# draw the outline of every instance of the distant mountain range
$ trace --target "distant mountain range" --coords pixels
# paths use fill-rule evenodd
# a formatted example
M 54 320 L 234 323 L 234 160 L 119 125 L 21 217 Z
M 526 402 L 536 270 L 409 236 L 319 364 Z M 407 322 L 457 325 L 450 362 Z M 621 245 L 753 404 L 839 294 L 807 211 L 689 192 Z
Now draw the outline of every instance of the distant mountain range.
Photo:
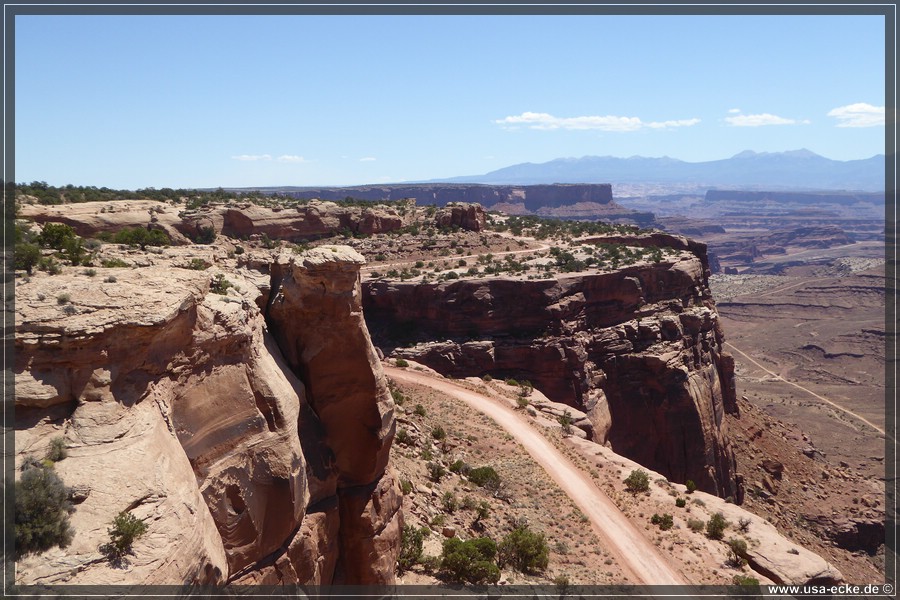
M 693 163 L 667 157 L 655 158 L 636 156 L 626 158 L 587 156 L 580 158 L 562 158 L 543 163 L 524 163 L 510 166 L 481 175 L 456 177 L 431 182 L 513 185 L 564 183 L 661 184 L 694 184 L 700 187 L 726 186 L 753 189 L 837 190 L 883 191 L 885 187 L 885 155 L 877 155 L 867 159 L 844 161 L 831 160 L 805 149 L 776 153 L 745 151 L 727 159 Z

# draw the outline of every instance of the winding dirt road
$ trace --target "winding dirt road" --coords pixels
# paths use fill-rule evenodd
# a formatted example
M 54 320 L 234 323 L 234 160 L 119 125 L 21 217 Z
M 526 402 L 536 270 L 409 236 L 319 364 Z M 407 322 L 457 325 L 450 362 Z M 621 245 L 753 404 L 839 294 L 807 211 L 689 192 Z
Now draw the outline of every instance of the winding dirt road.
M 631 580 L 648 585 L 686 585 L 684 579 L 631 522 L 593 482 L 542 435 L 509 406 L 489 397 L 458 386 L 451 382 L 408 370 L 385 366 L 385 372 L 396 380 L 423 385 L 456 398 L 493 419 L 518 441 L 589 519 L 593 528 L 608 551 L 612 553 Z

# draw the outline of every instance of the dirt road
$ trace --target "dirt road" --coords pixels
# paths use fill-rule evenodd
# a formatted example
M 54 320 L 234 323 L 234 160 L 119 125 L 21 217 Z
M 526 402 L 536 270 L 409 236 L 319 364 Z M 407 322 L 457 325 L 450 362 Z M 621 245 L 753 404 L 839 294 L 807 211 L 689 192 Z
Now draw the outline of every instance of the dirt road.
M 451 382 L 408 370 L 385 366 L 385 372 L 396 380 L 424 385 L 458 399 L 493 419 L 519 442 L 589 519 L 592 526 L 606 548 L 614 556 L 633 582 L 651 585 L 683 585 L 687 582 L 660 554 L 656 548 L 591 480 L 521 416 L 510 407 L 486 396 L 455 385 Z
M 742 356 L 751 363 L 768 374 L 787 384 L 799 389 L 826 403 L 835 409 L 860 421 L 879 432 L 881 435 L 885 435 L 885 430 L 858 414 L 816 393 L 796 383 L 789 381 L 780 375 L 770 370 L 755 360 L 743 351 L 726 341 L 725 345 Z

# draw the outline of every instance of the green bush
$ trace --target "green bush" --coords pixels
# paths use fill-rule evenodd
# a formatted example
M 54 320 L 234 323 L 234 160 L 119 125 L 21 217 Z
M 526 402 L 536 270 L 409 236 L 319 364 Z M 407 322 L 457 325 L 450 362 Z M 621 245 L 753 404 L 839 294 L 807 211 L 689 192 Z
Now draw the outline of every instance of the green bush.
M 41 258 L 41 252 L 38 245 L 31 243 L 17 243 L 14 249 L 14 268 L 17 270 L 24 270 L 31 276 L 34 267 L 38 264 Z
M 677 507 L 680 508 L 684 508 L 686 505 L 686 501 L 684 498 L 680 497 L 678 499 L 677 497 L 675 502 Z
M 563 414 L 557 418 L 561 426 L 563 434 L 567 436 L 571 434 L 573 430 L 571 425 L 574 420 L 569 410 L 565 410 Z
M 395 366 L 399 368 L 405 368 L 409 366 L 409 362 L 402 358 L 397 358 L 395 361 Z
M 401 491 L 405 496 L 413 491 L 413 485 L 411 481 L 407 480 L 401 480 L 400 485 Z
M 106 268 L 130 267 L 129 263 L 121 259 L 117 258 L 112 258 L 110 259 L 105 259 L 101 261 L 101 266 Z
M 745 587 L 759 587 L 759 580 L 753 577 L 738 574 L 734 576 L 732 580 L 733 584 L 738 586 Z
M 112 241 L 119 244 L 124 244 L 132 246 L 139 246 L 142 250 L 149 246 L 168 246 L 172 242 L 164 231 L 156 229 L 150 230 L 140 227 L 134 227 L 121 230 L 114 235 Z
M 209 266 L 203 259 L 197 258 L 192 258 L 190 262 L 184 267 L 192 270 L 206 270 Z
M 433 428 L 431 433 L 433 438 L 436 440 L 441 440 L 446 439 L 447 435 L 445 431 L 442 426 L 438 426 Z
M 52 439 L 47 453 L 46 458 L 55 463 L 67 458 L 67 451 L 64 438 L 60 436 Z
M 72 509 L 68 501 L 69 492 L 58 475 L 50 468 L 37 467 L 32 460 L 23 472 L 19 481 L 15 481 L 15 551 L 17 559 L 32 553 L 43 552 L 55 546 L 66 548 L 71 542 L 75 534 L 70 526 L 68 516 Z
M 703 520 L 690 518 L 687 522 L 688 527 L 695 532 L 699 532 L 703 530 L 706 524 L 702 521 Z
M 654 514 L 651 519 L 651 523 L 657 525 L 660 529 L 664 531 L 672 528 L 674 523 L 673 522 L 673 518 L 671 514 L 666 513 L 661 516 L 657 514 Z
M 501 483 L 501 478 L 493 468 L 489 466 L 484 466 L 469 470 L 468 478 L 469 480 L 479 486 L 494 491 L 499 490 Z
M 458 509 L 459 505 L 459 501 L 454 493 L 450 491 L 446 491 L 442 497 L 442 506 L 447 513 L 453 514 Z
M 500 580 L 500 572 L 498 567 L 494 562 L 497 552 L 497 547 L 494 541 L 489 538 L 477 538 L 463 542 L 456 537 L 444 540 L 439 573 L 440 577 L 446 581 L 454 583 L 467 583 L 475 585 L 493 584 Z
M 687 493 L 692 493 L 696 491 L 697 487 L 694 481 L 689 479 L 685 481 L 685 484 Z
M 414 413 L 418 416 L 425 416 L 426 414 L 426 410 L 422 404 L 416 404 L 415 408 L 414 409 Z
M 471 467 L 462 460 L 458 459 L 453 463 L 449 466 L 449 470 L 454 473 L 465 475 L 469 474 L 471 471 Z
M 395 438 L 396 442 L 405 445 L 411 445 L 413 442 L 411 435 L 404 429 L 401 429 L 396 432 Z
M 235 286 L 225 278 L 224 274 L 219 273 L 215 277 L 210 284 L 210 292 L 221 295 L 226 295 L 228 289 Z
M 528 574 L 532 574 L 547 569 L 549 557 L 549 548 L 542 533 L 533 532 L 526 526 L 519 526 L 506 536 L 501 542 L 498 549 L 498 561 L 501 567 L 505 565 L 511 565 L 515 570 Z
M 640 469 L 634 469 L 624 481 L 625 484 L 628 491 L 634 494 L 649 491 L 649 475 L 644 471 Z
M 717 512 L 706 524 L 706 534 L 710 539 L 719 540 L 723 538 L 725 530 L 729 524 L 721 512 Z
M 397 566 L 397 572 L 402 575 L 420 561 L 422 557 L 424 535 L 422 530 L 407 524 L 403 526 L 401 534 L 401 548 Z
M 429 473 L 429 477 L 432 481 L 437 482 L 446 474 L 445 468 L 439 463 L 428 462 L 426 466 Z
M 734 566 L 740 567 L 746 564 L 748 556 L 748 546 L 745 540 L 738 538 L 730 538 L 728 542 L 729 548 L 729 563 Z
M 133 543 L 147 531 L 147 526 L 144 521 L 123 510 L 117 515 L 108 531 L 110 542 L 100 546 L 99 550 L 113 563 L 121 563 L 127 554 L 132 554 Z
M 68 225 L 59 223 L 46 223 L 37 239 L 39 244 L 44 247 L 52 248 L 58 250 L 63 250 L 66 244 L 73 240 L 77 237 L 73 228 Z

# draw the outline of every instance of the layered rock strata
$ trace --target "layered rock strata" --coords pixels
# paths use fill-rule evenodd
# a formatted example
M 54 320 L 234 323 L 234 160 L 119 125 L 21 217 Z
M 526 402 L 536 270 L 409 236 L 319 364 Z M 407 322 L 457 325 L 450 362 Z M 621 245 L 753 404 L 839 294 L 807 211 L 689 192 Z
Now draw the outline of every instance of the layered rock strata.
M 378 345 L 394 356 L 416 360 L 445 375 L 526 378 L 554 402 L 562 402 L 584 412 L 592 423 L 592 439 L 677 481 L 693 480 L 701 489 L 740 501 L 741 492 L 732 452 L 722 420 L 724 412 L 736 410 L 733 360 L 723 349 L 723 334 L 707 283 L 708 273 L 703 245 L 682 240 L 684 250 L 657 263 L 640 263 L 611 272 L 588 272 L 532 281 L 506 278 L 472 279 L 428 284 L 373 280 L 364 283 L 366 319 Z
M 285 273 L 276 295 L 284 306 L 277 316 L 294 324 L 288 339 L 280 327 L 273 336 L 258 305 L 267 305 L 255 279 L 227 269 L 224 250 L 209 250 L 216 266 L 204 271 L 177 268 L 165 259 L 171 249 L 155 259 L 162 264 L 142 268 L 102 269 L 110 278 L 87 277 L 71 268 L 56 276 L 38 275 L 16 287 L 16 464 L 44 456 L 51 438 L 63 436 L 69 456 L 53 466 L 67 485 L 79 489 L 80 500 L 70 518 L 75 535 L 71 546 L 27 557 L 17 562 L 17 583 L 80 584 L 174 584 L 275 583 L 280 584 L 391 583 L 401 527 L 398 488 L 386 465 L 394 425 L 392 400 L 358 309 L 360 257 L 348 248 L 328 247 L 280 264 Z M 98 550 L 115 515 L 124 510 L 146 521 L 149 533 L 137 540 L 127 571 L 110 565 Z M 342 376 L 322 357 L 334 354 L 340 347 Z M 212 285 L 219 274 L 234 285 L 221 295 Z

